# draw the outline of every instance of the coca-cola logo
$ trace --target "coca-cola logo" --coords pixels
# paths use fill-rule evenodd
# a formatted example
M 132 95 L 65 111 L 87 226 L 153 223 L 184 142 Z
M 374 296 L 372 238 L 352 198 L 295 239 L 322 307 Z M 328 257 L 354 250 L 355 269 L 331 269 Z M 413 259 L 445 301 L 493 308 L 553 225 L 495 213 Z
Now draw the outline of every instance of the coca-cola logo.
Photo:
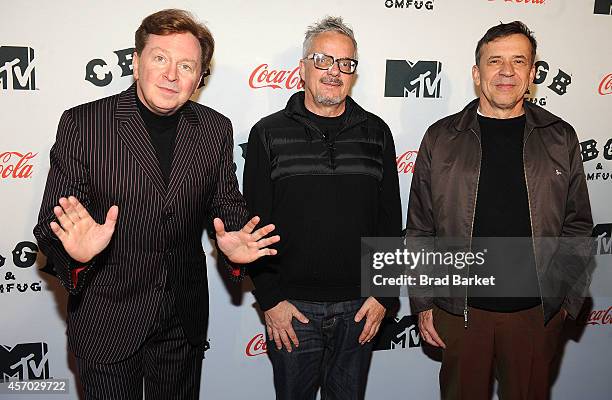
M 255 68 L 251 74 L 249 80 L 249 86 L 254 89 L 257 89 L 269 87 L 275 89 L 296 89 L 298 90 L 303 88 L 303 83 L 299 75 L 299 67 L 297 67 L 292 70 L 283 70 L 269 69 L 269 65 L 264 63 Z
M 0 179 L 6 179 L 10 178 L 17 179 L 21 179 L 30 178 L 32 175 L 32 165 L 28 163 L 37 155 L 37 153 L 27 152 L 29 153 L 11 152 L 2 152 L 0 155 Z
M 396 157 L 397 171 L 399 173 L 408 174 L 414 172 L 414 165 L 418 152 L 419 151 L 413 150 L 409 150 L 400 155 Z
M 585 320 L 585 325 L 612 325 L 612 305 L 608 309 L 594 310 L 589 313 L 586 322 Z
M 599 86 L 599 92 L 601 95 L 605 95 L 612 94 L 612 73 L 610 73 L 603 78 Z
M 245 350 L 245 354 L 250 357 L 266 354 L 267 350 L 267 346 L 266 341 L 263 334 L 259 333 L 252 338 L 248 343 Z

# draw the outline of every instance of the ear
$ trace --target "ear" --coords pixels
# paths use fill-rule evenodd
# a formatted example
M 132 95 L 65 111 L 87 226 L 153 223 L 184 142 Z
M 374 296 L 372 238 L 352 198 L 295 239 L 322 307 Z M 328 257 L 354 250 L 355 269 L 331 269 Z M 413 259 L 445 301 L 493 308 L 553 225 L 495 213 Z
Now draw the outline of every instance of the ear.
M 300 59 L 299 64 L 299 75 L 302 81 L 304 81 L 305 71 L 305 67 L 306 69 L 305 63 L 303 59 Z
M 137 80 L 138 80 L 139 73 L 138 75 L 139 58 L 137 52 L 134 52 L 132 56 L 132 67 L 134 79 Z
M 480 85 L 480 74 L 479 69 L 477 65 L 474 65 L 472 68 L 472 76 L 474 84 L 479 87 Z
M 529 76 L 529 84 L 532 84 L 534 82 L 535 76 L 535 63 L 533 63 L 531 67 L 531 68 Z

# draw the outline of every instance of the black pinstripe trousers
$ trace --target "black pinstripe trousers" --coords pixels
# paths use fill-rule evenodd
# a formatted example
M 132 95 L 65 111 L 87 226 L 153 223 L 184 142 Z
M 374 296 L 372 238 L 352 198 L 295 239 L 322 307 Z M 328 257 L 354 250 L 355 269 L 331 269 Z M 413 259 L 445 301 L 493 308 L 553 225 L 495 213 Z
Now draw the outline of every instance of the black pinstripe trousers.
M 109 364 L 98 363 L 94 361 L 76 358 L 78 369 L 86 400 L 134 400 L 143 398 L 147 400 L 190 399 L 198 400 L 202 366 L 203 352 L 201 348 L 194 347 L 188 343 L 174 308 L 174 296 L 172 291 L 166 291 L 161 302 L 156 319 L 145 342 L 137 352 L 125 360 Z

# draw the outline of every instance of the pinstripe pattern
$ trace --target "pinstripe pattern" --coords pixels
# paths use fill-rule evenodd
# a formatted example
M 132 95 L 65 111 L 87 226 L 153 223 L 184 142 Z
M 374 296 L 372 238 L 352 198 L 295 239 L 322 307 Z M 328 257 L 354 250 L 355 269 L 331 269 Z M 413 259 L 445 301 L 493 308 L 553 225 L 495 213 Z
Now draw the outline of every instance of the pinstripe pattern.
M 211 109 L 190 101 L 185 106 L 180 117 L 170 179 L 166 190 L 152 144 L 136 105 L 136 84 L 125 92 L 68 110 L 61 116 L 56 141 L 50 152 L 51 164 L 38 221 L 34 233 L 43 252 L 50 258 L 63 285 L 70 291 L 68 321 L 68 346 L 78 357 L 103 363 L 117 362 L 133 354 L 143 342 L 155 316 L 167 279 L 171 283 L 176 297 L 176 311 L 190 343 L 197 346 L 205 339 L 208 311 L 208 294 L 205 258 L 201 243 L 202 230 L 212 225 L 212 217 L 222 217 L 228 230 L 238 230 L 246 221 L 248 216 L 244 201 L 239 192 L 233 164 L 233 143 L 231 123 L 227 118 Z M 48 223 L 54 219 L 52 210 L 60 197 L 73 195 L 80 199 L 96 221 L 102 223 L 109 208 L 114 204 L 119 205 L 119 217 L 115 233 L 108 247 L 79 276 L 77 287 L 73 288 L 70 269 L 76 266 L 50 229 Z
M 136 354 L 120 362 L 109 364 L 101 364 L 77 358 L 77 365 L 83 385 L 86 400 L 100 399 L 117 400 L 131 400 L 142 399 L 144 382 L 144 392 L 146 400 L 189 399 L 198 400 L 202 362 L 202 350 L 192 346 L 186 341 L 180 323 L 174 314 L 172 292 L 165 292 L 157 317 L 152 325 L 151 334 Z

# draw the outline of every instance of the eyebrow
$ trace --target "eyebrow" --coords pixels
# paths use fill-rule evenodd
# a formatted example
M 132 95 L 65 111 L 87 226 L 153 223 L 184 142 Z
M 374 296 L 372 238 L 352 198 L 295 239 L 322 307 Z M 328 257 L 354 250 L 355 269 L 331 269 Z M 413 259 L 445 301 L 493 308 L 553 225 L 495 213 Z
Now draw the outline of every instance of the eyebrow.
M 516 58 L 523 59 L 528 59 L 527 56 L 523 55 L 514 55 L 513 54 L 512 59 L 518 59 Z M 498 59 L 503 57 L 500 55 L 492 55 L 494 56 L 490 56 L 487 60 Z
M 164 53 L 164 54 L 168 54 L 168 51 L 158 46 L 151 48 L 152 53 L 153 52 L 156 51 L 160 51 Z M 193 59 L 189 59 L 185 58 L 187 59 L 181 59 L 177 61 L 182 62 L 190 62 L 196 64 L 197 64 L 197 61 Z

